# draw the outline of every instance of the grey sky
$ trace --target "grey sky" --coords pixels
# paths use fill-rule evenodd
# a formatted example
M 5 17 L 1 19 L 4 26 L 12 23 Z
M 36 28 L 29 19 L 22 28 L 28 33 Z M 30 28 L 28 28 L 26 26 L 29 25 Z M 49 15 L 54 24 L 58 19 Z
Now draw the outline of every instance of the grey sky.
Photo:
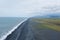
M 31 17 L 29 16 L 40 15 L 45 15 L 46 13 L 44 12 L 50 12 L 48 13 L 52 12 L 54 13 L 55 12 L 60 12 L 60 0 L 0 0 L 0 17 L 9 16 L 9 17 L 12 16 L 12 17 L 16 16 L 19 17 L 21 16 L 25 17 L 23 16 L 28 17 L 28 16 Z

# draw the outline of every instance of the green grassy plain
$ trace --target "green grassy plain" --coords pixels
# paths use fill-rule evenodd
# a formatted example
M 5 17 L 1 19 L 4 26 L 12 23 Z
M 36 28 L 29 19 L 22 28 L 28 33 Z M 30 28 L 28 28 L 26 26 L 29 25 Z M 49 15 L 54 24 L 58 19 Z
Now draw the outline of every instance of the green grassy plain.
M 60 31 L 60 19 L 56 18 L 33 18 L 32 21 L 37 23 L 39 23 L 34 26 L 41 29 L 49 29 L 57 31 Z

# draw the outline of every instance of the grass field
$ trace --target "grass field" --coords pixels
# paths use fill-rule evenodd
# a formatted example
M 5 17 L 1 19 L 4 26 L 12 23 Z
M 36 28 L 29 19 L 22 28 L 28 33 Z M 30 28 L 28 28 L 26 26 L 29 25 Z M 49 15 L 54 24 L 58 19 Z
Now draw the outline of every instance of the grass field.
M 32 21 L 37 22 L 35 23 L 39 23 L 34 26 L 40 28 L 45 29 L 49 29 L 57 31 L 60 31 L 60 19 L 56 18 L 33 18 Z

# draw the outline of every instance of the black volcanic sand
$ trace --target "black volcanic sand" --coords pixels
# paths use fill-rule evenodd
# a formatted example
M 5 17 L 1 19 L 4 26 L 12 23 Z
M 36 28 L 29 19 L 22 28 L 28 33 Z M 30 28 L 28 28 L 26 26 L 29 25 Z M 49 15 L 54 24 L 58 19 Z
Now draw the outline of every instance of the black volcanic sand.
M 55 31 L 50 29 L 46 29 L 38 28 L 38 26 L 36 26 L 40 23 L 35 22 L 30 19 L 28 19 L 28 20 L 24 22 L 13 32 L 11 33 L 13 34 L 8 35 L 6 39 L 4 40 L 60 40 L 60 32 Z
M 6 39 L 4 40 L 34 40 L 32 30 L 30 26 L 29 25 L 29 20 L 28 20 L 24 22 L 13 32 L 11 33 L 13 34 L 8 35 Z

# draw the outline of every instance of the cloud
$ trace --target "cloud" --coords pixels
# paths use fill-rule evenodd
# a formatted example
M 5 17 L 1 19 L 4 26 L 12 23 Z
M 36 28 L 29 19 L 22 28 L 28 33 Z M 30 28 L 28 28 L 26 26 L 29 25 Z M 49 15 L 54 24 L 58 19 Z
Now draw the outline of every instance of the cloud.
M 60 0 L 0 0 L 0 8 L 1 12 L 0 10 L 0 16 L 8 16 L 6 15 L 10 16 L 28 16 L 26 17 L 30 16 L 39 15 L 40 14 L 41 16 L 41 12 L 43 14 L 47 14 L 44 12 L 60 12 Z M 13 15 L 11 15 L 11 14 L 12 14 Z

